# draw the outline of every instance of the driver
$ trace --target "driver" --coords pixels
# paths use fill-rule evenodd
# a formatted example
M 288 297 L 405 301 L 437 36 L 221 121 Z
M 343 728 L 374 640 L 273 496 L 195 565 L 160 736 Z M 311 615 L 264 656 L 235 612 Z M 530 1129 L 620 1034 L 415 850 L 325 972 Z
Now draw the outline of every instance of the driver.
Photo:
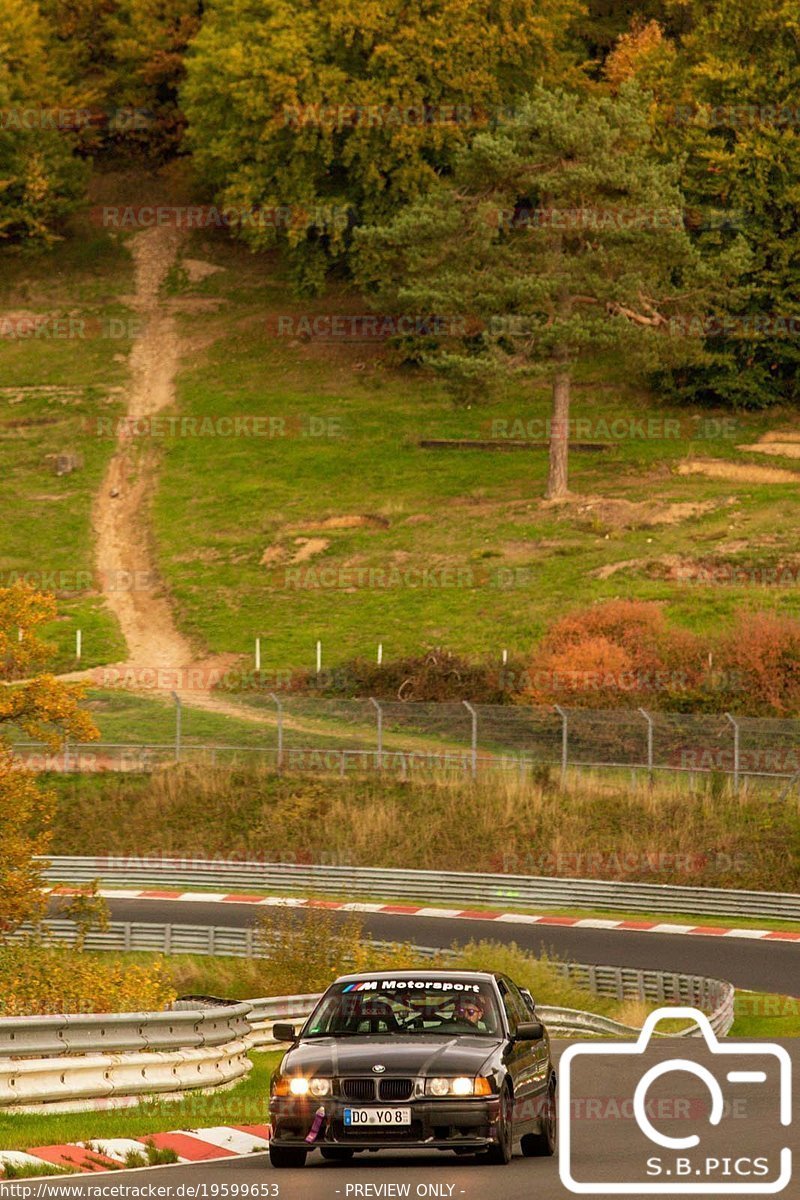
M 460 994 L 456 999 L 453 1014 L 454 1021 L 462 1021 L 476 1027 L 482 1025 L 485 1012 L 485 1001 L 479 993 Z

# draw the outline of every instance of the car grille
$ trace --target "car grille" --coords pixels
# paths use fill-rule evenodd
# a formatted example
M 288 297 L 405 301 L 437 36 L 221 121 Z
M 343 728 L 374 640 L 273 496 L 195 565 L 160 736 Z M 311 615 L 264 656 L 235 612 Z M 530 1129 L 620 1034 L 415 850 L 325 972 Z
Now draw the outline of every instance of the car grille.
M 371 1078 L 346 1078 L 342 1080 L 342 1092 L 347 1099 L 360 1101 L 375 1100 L 375 1080 Z
M 379 1084 L 379 1096 L 381 1100 L 390 1101 L 402 1101 L 407 1100 L 412 1096 L 414 1084 L 412 1079 L 396 1078 L 383 1078 Z

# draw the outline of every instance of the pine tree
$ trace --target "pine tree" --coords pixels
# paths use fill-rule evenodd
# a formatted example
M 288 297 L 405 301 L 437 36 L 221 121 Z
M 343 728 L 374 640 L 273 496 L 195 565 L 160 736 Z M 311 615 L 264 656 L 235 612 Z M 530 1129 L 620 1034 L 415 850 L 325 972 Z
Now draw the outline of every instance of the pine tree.
M 667 347 L 670 315 L 690 313 L 724 268 L 731 271 L 741 259 L 737 247 L 726 264 L 704 265 L 685 230 L 677 165 L 661 165 L 652 154 L 648 100 L 634 87 L 625 87 L 618 96 L 588 99 L 558 91 L 537 89 L 516 118 L 497 131 L 484 133 L 460 156 L 452 182 L 425 196 L 385 227 L 360 232 L 360 274 L 379 300 L 404 312 L 460 315 L 467 322 L 466 335 L 447 338 L 428 360 L 445 372 L 479 382 L 489 374 L 550 374 L 553 391 L 548 496 L 555 499 L 566 494 L 571 379 L 576 362 L 613 348 L 622 357 L 641 349 L 647 336 Z

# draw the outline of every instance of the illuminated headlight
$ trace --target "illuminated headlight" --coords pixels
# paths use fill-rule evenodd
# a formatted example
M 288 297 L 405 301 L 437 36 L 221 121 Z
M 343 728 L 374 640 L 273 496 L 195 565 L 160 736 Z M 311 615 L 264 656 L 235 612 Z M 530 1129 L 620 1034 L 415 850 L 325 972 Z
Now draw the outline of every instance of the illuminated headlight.
M 327 1096 L 331 1094 L 331 1080 L 326 1078 L 316 1078 L 294 1077 L 289 1082 L 289 1091 L 292 1096 L 303 1096 L 309 1094 L 318 1098 Z
M 456 1096 L 491 1095 L 491 1087 L 488 1080 L 483 1078 L 459 1077 L 451 1078 L 435 1077 L 426 1081 L 426 1094 L 437 1097 Z

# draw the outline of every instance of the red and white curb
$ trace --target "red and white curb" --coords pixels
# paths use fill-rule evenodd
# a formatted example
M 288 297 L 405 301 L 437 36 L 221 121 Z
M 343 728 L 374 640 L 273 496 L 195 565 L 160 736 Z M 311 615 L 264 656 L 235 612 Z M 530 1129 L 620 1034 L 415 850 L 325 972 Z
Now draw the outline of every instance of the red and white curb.
M 412 905 L 330 901 L 322 899 L 266 896 L 244 893 L 185 892 L 161 889 L 101 889 L 99 895 L 111 899 L 131 899 L 213 904 L 246 904 L 256 906 L 290 905 L 297 907 L 316 907 L 332 910 L 442 919 L 448 919 L 607 930 L 792 942 L 800 942 L 800 932 L 777 930 L 660 922 L 632 919 L 583 918 L 544 914 L 539 915 L 478 909 L 451 909 Z M 75 894 L 80 889 L 69 887 L 57 887 L 47 890 L 53 895 Z
M 90 1142 L 36 1147 L 24 1151 L 0 1151 L 0 1179 L 6 1163 L 16 1167 L 44 1167 L 67 1168 L 80 1173 L 97 1173 L 117 1170 L 125 1166 L 128 1154 L 139 1154 L 147 1166 L 147 1145 L 151 1144 L 158 1149 L 173 1149 L 179 1163 L 191 1163 L 247 1155 L 267 1149 L 271 1133 L 270 1125 L 244 1125 L 240 1126 L 223 1126 L 159 1133 L 143 1138 L 99 1138 Z

